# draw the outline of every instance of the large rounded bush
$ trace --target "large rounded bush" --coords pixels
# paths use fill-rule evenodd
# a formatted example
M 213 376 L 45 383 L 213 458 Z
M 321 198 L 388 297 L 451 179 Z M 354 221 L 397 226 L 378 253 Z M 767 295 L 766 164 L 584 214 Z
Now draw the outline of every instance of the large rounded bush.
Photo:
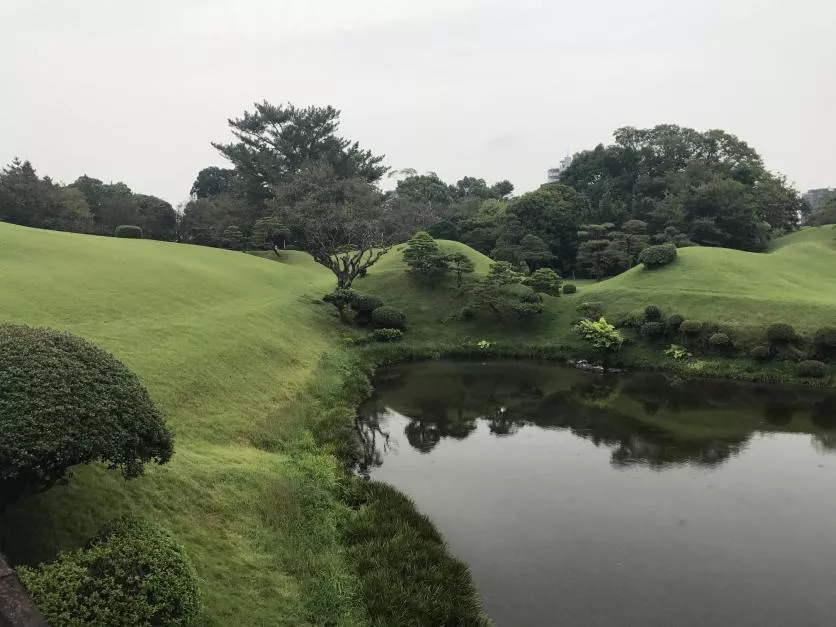
M 562 290 L 563 294 L 567 295 L 574 294 L 578 291 L 576 285 L 569 283 L 566 284 L 565 283 Z
M 684 334 L 690 336 L 698 336 L 703 330 L 703 323 L 699 321 L 693 320 L 686 320 L 681 323 L 680 327 L 680 331 Z
M 822 362 L 814 360 L 807 360 L 799 363 L 796 367 L 797 374 L 802 377 L 815 378 L 824 378 L 827 373 L 827 365 Z
M 677 258 L 677 250 L 674 244 L 665 244 L 650 246 L 642 250 L 639 254 L 638 261 L 646 266 L 646 268 L 657 268 L 672 263 Z
M 655 305 L 649 305 L 645 308 L 644 313 L 645 319 L 648 321 L 657 321 L 661 320 L 662 313 L 659 307 Z
M 54 330 L 15 325 L 0 325 L 0 440 L 0 504 L 49 487 L 64 477 L 71 466 L 99 460 L 121 470 L 126 479 L 141 475 L 146 462 L 166 463 L 173 453 L 172 436 L 147 392 L 136 375 L 110 354 L 81 338 Z
M 141 239 L 143 235 L 142 227 L 131 225 L 118 225 L 115 230 L 115 236 L 118 238 L 128 238 Z
M 32 568 L 20 567 L 19 577 L 52 627 L 73 627 L 80 625 L 95 627 L 151 627 L 196 625 L 200 609 L 200 597 L 197 575 L 187 555 L 168 533 L 152 524 L 137 518 L 124 518 L 116 521 L 90 542 L 86 548 L 60 554 L 57 560 Z
M 372 312 L 372 321 L 375 326 L 379 328 L 404 329 L 406 326 L 406 317 L 404 313 L 398 309 L 390 306 L 383 306 L 376 309 Z
M 822 327 L 815 332 L 813 342 L 816 346 L 824 348 L 836 348 L 836 327 Z
M 660 321 L 648 321 L 641 326 L 640 331 L 641 335 L 646 339 L 650 340 L 658 338 L 664 335 L 665 327 Z
M 604 314 L 603 303 L 596 301 L 591 301 L 582 303 L 576 307 L 577 312 L 581 315 L 582 318 L 593 320 L 599 320 Z
M 383 306 L 383 301 L 375 296 L 365 295 L 354 293 L 351 298 L 351 308 L 356 312 L 361 314 L 370 315 L 376 309 Z
M 726 333 L 718 332 L 713 334 L 708 338 L 708 342 L 711 347 L 720 349 L 725 348 L 732 346 L 732 342 L 730 337 Z
M 667 320 L 668 327 L 675 330 L 680 328 L 680 327 L 685 320 L 684 316 L 675 313 L 669 316 Z
M 771 344 L 772 343 L 788 343 L 793 341 L 796 337 L 794 329 L 791 325 L 783 323 L 771 324 L 767 329 L 767 336 Z

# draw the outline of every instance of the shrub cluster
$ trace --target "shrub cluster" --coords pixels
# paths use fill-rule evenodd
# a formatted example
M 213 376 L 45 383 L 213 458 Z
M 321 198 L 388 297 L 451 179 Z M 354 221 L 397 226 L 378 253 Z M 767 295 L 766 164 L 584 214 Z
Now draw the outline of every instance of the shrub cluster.
M 577 291 L 577 287 L 573 284 L 568 283 L 563 286 L 562 290 L 565 295 L 575 294 Z
M 664 324 L 658 321 L 653 320 L 646 322 L 641 326 L 640 331 L 641 335 L 646 339 L 651 340 L 657 339 L 663 336 L 665 332 Z
M 807 360 L 799 363 L 796 367 L 797 374 L 802 377 L 813 378 L 824 378 L 827 373 L 827 365 L 821 361 L 811 360 Z
M 0 504 L 46 488 L 63 479 L 71 466 L 99 460 L 121 470 L 126 479 L 140 476 L 147 462 L 166 463 L 173 453 L 172 436 L 139 378 L 112 355 L 79 337 L 47 329 L 15 325 L 0 325 L 0 440 Z
M 168 533 L 156 526 L 137 518 L 123 518 L 112 523 L 83 549 L 61 553 L 55 561 L 34 568 L 20 567 L 19 576 L 49 623 L 53 627 L 83 625 L 98 627 L 168 626 L 185 627 L 196 624 L 200 610 L 200 597 L 197 575 L 187 555 Z
M 703 330 L 703 323 L 699 321 L 693 320 L 684 320 L 680 325 L 679 330 L 684 334 L 688 336 L 694 337 L 699 335 Z
M 667 323 L 670 329 L 676 330 L 680 328 L 685 319 L 681 314 L 676 314 L 676 313 L 669 316 L 667 320 Z
M 133 225 L 118 225 L 115 230 L 115 237 L 120 238 L 126 238 L 141 239 L 143 235 L 143 232 L 141 227 Z
M 708 339 L 708 344 L 712 347 L 718 349 L 723 349 L 728 348 L 732 346 L 732 341 L 728 334 L 721 332 L 716 332 L 711 335 Z
M 664 244 L 650 246 L 642 250 L 639 254 L 638 261 L 650 269 L 661 267 L 672 263 L 677 258 L 677 250 L 674 244 L 668 243 Z
M 361 315 L 369 315 L 376 309 L 383 306 L 383 301 L 375 296 L 366 295 L 355 293 L 351 297 L 350 306 L 355 312 Z
M 603 303 L 595 301 L 591 301 L 589 302 L 584 302 L 577 306 L 576 310 L 581 316 L 583 318 L 590 320 L 599 320 L 603 315 Z
M 374 340 L 380 342 L 392 342 L 401 340 L 403 337 L 403 330 L 392 328 L 379 328 L 374 331 L 372 335 Z
M 644 316 L 646 321 L 657 321 L 661 320 L 662 314 L 660 308 L 654 305 L 648 305 L 644 311 Z
M 372 313 L 372 322 L 376 328 L 400 329 L 402 330 L 406 328 L 406 316 L 402 311 L 394 307 L 384 305 L 375 309 Z
M 791 325 L 782 323 L 771 324 L 767 329 L 767 337 L 770 343 L 775 344 L 781 344 L 793 342 L 796 338 L 795 330 Z

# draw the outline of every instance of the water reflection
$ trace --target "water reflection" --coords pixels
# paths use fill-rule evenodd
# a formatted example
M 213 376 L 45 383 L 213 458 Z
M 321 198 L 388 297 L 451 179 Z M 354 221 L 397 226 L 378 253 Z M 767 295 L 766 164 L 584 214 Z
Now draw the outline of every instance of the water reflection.
M 836 450 L 836 394 L 813 390 L 787 390 L 775 385 L 751 385 L 714 381 L 684 381 L 658 373 L 639 373 L 615 376 L 586 373 L 550 365 L 510 363 L 476 364 L 438 362 L 389 368 L 381 372 L 373 396 L 361 408 L 358 429 L 365 451 L 363 471 L 380 465 L 391 438 L 386 426 L 390 410 L 410 419 L 403 432 L 408 445 L 422 453 L 430 453 L 445 439 L 466 439 L 482 421 L 495 437 L 512 436 L 525 427 L 566 430 L 611 451 L 610 462 L 615 466 L 643 465 L 657 469 L 686 464 L 713 467 L 740 453 L 755 432 L 783 431 L 811 433 L 820 450 Z

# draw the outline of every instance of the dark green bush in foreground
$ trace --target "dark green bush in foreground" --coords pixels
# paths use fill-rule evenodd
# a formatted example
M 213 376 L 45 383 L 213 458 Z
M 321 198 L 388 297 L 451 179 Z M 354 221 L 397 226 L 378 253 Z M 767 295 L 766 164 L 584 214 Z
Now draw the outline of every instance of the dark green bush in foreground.
M 677 258 L 677 250 L 674 244 L 667 244 L 650 246 L 642 250 L 639 254 L 638 259 L 639 263 L 644 264 L 646 268 L 653 269 L 672 263 Z
M 685 320 L 684 316 L 680 314 L 673 314 L 668 317 L 667 321 L 668 327 L 674 330 L 679 329 L 682 324 Z
M 351 308 L 357 313 L 370 315 L 376 309 L 383 306 L 383 301 L 375 296 L 365 295 L 354 293 L 351 298 Z
M 654 305 L 648 305 L 644 311 L 645 320 L 650 321 L 657 321 L 661 320 L 662 314 L 660 308 Z
M 115 232 L 115 236 L 118 238 L 128 238 L 141 239 L 143 235 L 142 227 L 131 225 L 121 225 L 116 227 Z
M 386 484 L 370 482 L 361 485 L 361 508 L 351 520 L 345 533 L 349 560 L 354 566 L 361 583 L 361 596 L 374 625 L 486 626 L 490 624 L 481 612 L 480 601 L 466 565 L 449 554 L 432 522 L 417 511 L 412 501 Z
M 732 346 L 732 342 L 730 337 L 726 333 L 718 332 L 711 335 L 708 339 L 708 343 L 712 348 L 719 349 L 726 349 Z
M 822 359 L 831 359 L 836 357 L 836 328 L 832 327 L 824 327 L 817 330 L 813 339 L 813 348 L 816 356 Z
M 383 306 L 376 309 L 372 312 L 372 321 L 376 328 L 404 329 L 406 326 L 406 315 L 400 310 L 390 306 Z
M 79 337 L 53 330 L 15 325 L 0 325 L 0 489 L 0 504 L 43 490 L 64 479 L 70 466 L 99 461 L 121 470 L 126 479 L 141 475 L 145 464 L 152 461 L 164 463 L 170 459 L 173 449 L 171 434 L 138 377 L 112 355 Z
M 807 360 L 799 363 L 796 367 L 797 374 L 802 377 L 813 378 L 824 378 L 827 373 L 827 365 L 822 362 L 814 360 Z
M 114 522 L 83 549 L 60 554 L 57 560 L 33 568 L 23 567 L 19 569 L 19 576 L 52 627 L 152 627 L 163 626 L 184 627 L 196 624 L 200 608 L 200 597 L 197 576 L 188 556 L 166 531 L 141 519 L 123 518 Z
M 563 286 L 562 290 L 565 295 L 575 294 L 577 291 L 577 287 L 573 284 L 568 283 Z
M 796 337 L 794 329 L 791 325 L 782 323 L 771 324 L 767 329 L 767 336 L 770 342 L 774 344 L 788 343 L 794 341 Z
M 373 333 L 373 338 L 379 342 L 389 342 L 398 341 L 403 338 L 403 333 L 400 329 L 386 328 L 375 329 Z

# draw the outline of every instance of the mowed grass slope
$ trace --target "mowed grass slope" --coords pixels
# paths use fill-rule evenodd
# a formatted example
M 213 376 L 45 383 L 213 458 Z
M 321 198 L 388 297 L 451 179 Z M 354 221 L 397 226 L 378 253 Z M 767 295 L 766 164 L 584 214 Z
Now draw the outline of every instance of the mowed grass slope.
M 302 582 L 290 572 L 301 557 L 283 526 L 295 507 L 287 458 L 268 444 L 281 439 L 298 408 L 298 396 L 328 347 L 333 351 L 331 311 L 317 300 L 332 287 L 333 277 L 302 253 L 288 252 L 280 264 L 244 254 L 191 246 L 60 233 L 0 224 L 0 321 L 49 326 L 74 332 L 113 352 L 142 378 L 175 433 L 175 456 L 168 466 L 149 468 L 145 477 L 129 482 L 100 467 L 80 468 L 69 483 L 11 508 L 5 515 L 1 540 L 13 559 L 39 560 L 50 557 L 56 549 L 80 545 L 111 517 L 131 512 L 146 514 L 169 528 L 186 547 L 202 578 L 208 625 L 304 624 Z

